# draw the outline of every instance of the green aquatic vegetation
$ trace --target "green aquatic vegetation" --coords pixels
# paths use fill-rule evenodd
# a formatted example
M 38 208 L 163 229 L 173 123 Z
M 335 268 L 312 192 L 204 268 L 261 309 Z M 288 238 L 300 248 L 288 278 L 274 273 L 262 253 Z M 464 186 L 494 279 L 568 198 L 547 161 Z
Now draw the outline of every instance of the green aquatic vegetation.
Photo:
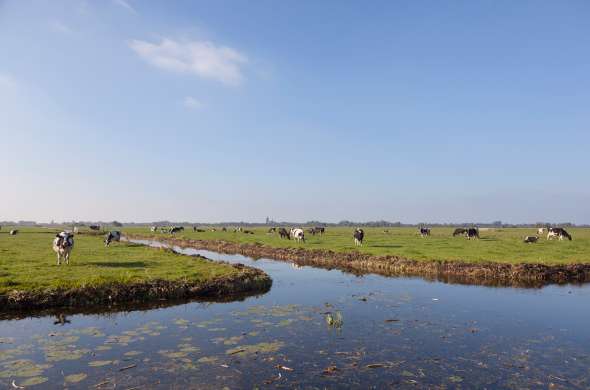
M 143 352 L 139 351 L 129 351 L 124 353 L 124 356 L 130 357 L 137 356 L 141 354 L 143 354 Z
M 64 379 L 66 384 L 73 384 L 78 383 L 86 379 L 88 374 L 82 373 L 78 374 L 72 374 L 65 376 L 65 378 Z
M 328 313 L 325 318 L 326 322 L 329 327 L 336 328 L 341 328 L 343 324 L 343 320 L 342 315 L 340 311 L 337 311 L 333 316 L 332 313 Z
M 181 319 L 176 319 L 174 320 L 174 324 L 178 325 L 182 327 L 187 327 L 189 324 L 191 322 L 185 319 L 183 319 L 179 318 Z
M 237 355 L 242 356 L 255 354 L 262 353 L 274 353 L 278 351 L 286 345 L 280 341 L 274 341 L 272 342 L 264 342 L 256 344 L 248 345 L 243 345 L 227 350 L 226 353 L 228 355 Z
M 213 364 L 214 364 L 218 363 L 219 359 L 218 357 L 213 356 L 210 356 L 206 357 L 202 357 L 197 360 L 198 363 Z
M 37 364 L 31 360 L 23 359 L 11 361 L 0 364 L 1 371 L 0 372 L 0 378 L 19 377 L 33 377 L 40 376 L 47 369 L 53 366 L 49 364 Z
M 72 349 L 50 348 L 44 349 L 46 361 L 53 362 L 66 361 L 73 360 L 77 360 L 81 358 L 85 355 L 91 352 L 91 350 L 83 348 L 81 349 Z
M 183 343 L 178 345 L 179 351 L 184 352 L 190 353 L 193 352 L 197 352 L 201 349 L 199 348 L 187 343 Z
M 286 320 L 281 320 L 277 325 L 277 326 L 282 327 L 290 326 L 293 322 L 296 322 L 292 319 L 284 319 Z
M 228 338 L 222 337 L 215 338 L 214 337 L 213 342 L 217 344 L 222 343 L 225 345 L 237 345 L 240 341 L 244 339 L 244 336 L 233 336 Z
M 20 386 L 26 387 L 31 386 L 42 384 L 48 381 L 48 378 L 46 377 L 38 376 L 27 379 L 21 383 L 20 382 Z
M 20 345 L 20 346 L 13 348 L 2 350 L 0 350 L 0 362 L 11 359 L 13 359 L 18 356 L 25 354 L 32 347 L 29 345 Z
M 99 346 L 98 346 L 94 349 L 97 351 L 104 351 L 111 350 L 112 348 L 111 346 L 103 345 Z
M 173 359 L 180 358 L 184 358 L 188 356 L 189 352 L 179 351 L 162 350 L 158 351 L 158 353 L 163 356 Z
M 113 361 L 111 360 L 95 360 L 97 361 L 92 361 L 87 364 L 91 367 L 102 367 L 104 366 L 113 364 Z
M 221 332 L 226 331 L 226 328 L 211 328 L 209 329 L 208 330 L 208 331 L 213 332 Z

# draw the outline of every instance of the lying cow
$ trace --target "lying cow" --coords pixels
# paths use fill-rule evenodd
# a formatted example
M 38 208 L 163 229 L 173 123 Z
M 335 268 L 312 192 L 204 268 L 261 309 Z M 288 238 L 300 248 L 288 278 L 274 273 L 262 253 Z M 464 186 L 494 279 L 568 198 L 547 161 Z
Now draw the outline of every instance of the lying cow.
M 253 231 L 249 230 L 243 230 L 243 233 L 246 234 L 253 234 L 251 235 L 255 234 Z
M 110 246 L 111 242 L 115 241 L 118 242 L 120 241 L 121 237 L 121 232 L 119 231 L 112 231 L 108 233 L 105 238 L 105 245 L 106 247 Z
M 97 231 L 101 230 L 101 226 L 99 225 L 90 225 L 89 228 L 91 230 Z
M 279 228 L 278 230 L 279 236 L 281 239 L 285 238 L 290 240 L 290 236 L 286 229 L 284 228 Z
M 305 242 L 305 238 L 303 229 L 299 228 L 292 228 L 290 232 L 291 237 L 298 242 Z
M 13 229 L 14 230 L 10 230 L 9 235 L 15 236 L 16 235 L 19 233 L 19 230 Z
M 74 245 L 74 234 L 64 231 L 56 235 L 53 241 L 53 249 L 57 256 L 57 265 L 61 265 L 62 258 L 69 266 L 69 258 Z
M 363 229 L 357 228 L 354 232 L 353 234 L 354 242 L 356 246 L 362 246 L 364 238 L 364 233 Z
M 523 242 L 526 243 L 536 243 L 538 241 L 539 237 L 537 236 L 526 236 Z
M 572 239 L 571 235 L 564 229 L 562 228 L 548 228 L 547 240 L 549 240 L 557 236 L 559 240 L 563 240 L 565 238 L 564 237 L 571 241 Z
M 456 228 L 453 233 L 453 237 L 455 237 L 459 235 L 466 235 L 467 231 L 467 229 L 463 228 Z
M 431 231 L 430 228 L 424 227 L 420 227 L 419 233 L 422 238 L 429 236 L 430 236 Z

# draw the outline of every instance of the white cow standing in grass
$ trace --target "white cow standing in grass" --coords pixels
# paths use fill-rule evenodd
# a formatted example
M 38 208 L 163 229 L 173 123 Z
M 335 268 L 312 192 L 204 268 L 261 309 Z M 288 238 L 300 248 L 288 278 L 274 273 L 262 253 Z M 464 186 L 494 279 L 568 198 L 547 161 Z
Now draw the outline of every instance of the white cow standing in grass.
M 53 241 L 53 249 L 57 256 L 57 265 L 60 265 L 62 258 L 69 266 L 69 257 L 74 245 L 74 236 L 72 233 L 64 231 L 56 235 Z
M 303 229 L 299 228 L 292 228 L 290 232 L 291 237 L 298 242 L 302 241 L 305 242 L 304 232 Z

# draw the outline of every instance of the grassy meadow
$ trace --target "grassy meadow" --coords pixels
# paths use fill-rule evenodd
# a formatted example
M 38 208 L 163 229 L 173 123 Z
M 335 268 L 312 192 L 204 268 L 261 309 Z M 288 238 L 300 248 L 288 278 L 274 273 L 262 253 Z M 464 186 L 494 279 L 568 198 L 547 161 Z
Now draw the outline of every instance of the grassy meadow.
M 222 240 L 246 243 L 256 243 L 276 247 L 301 247 L 309 249 L 321 249 L 345 252 L 358 250 L 363 253 L 378 255 L 396 255 L 415 260 L 448 260 L 474 262 L 487 261 L 509 263 L 538 263 L 550 265 L 580 263 L 590 263 L 590 228 L 571 228 L 566 230 L 573 236 L 573 241 L 547 241 L 544 236 L 536 244 L 526 244 L 522 242 L 525 235 L 536 235 L 536 229 L 526 228 L 480 229 L 481 240 L 468 240 L 463 237 L 452 237 L 453 228 L 433 228 L 431 237 L 421 238 L 415 228 L 365 228 L 365 244 L 360 248 L 354 246 L 352 235 L 353 228 L 326 228 L 326 234 L 313 236 L 306 231 L 306 243 L 298 243 L 292 240 L 280 239 L 277 234 L 267 234 L 268 228 L 246 228 L 256 234 L 235 233 L 228 225 L 228 232 L 217 231 L 212 232 L 202 226 L 207 232 L 194 232 L 191 227 L 174 236 L 191 239 L 214 240 Z M 153 235 L 147 227 L 122 229 L 130 233 Z M 168 234 L 156 233 L 157 236 Z
M 103 284 L 141 282 L 152 280 L 180 280 L 203 281 L 222 276 L 228 276 L 237 271 L 233 267 L 188 256 L 178 255 L 166 250 L 159 250 L 125 242 L 114 243 L 106 249 L 102 236 L 80 234 L 75 236 L 75 245 L 70 258 L 70 265 L 56 266 L 56 256 L 52 249 L 52 242 L 57 230 L 37 228 L 19 228 L 19 234 L 11 237 L 8 233 L 9 227 L 3 227 L 0 233 L 0 294 L 15 290 L 29 291 L 50 288 L 71 288 L 89 286 L 99 286 Z

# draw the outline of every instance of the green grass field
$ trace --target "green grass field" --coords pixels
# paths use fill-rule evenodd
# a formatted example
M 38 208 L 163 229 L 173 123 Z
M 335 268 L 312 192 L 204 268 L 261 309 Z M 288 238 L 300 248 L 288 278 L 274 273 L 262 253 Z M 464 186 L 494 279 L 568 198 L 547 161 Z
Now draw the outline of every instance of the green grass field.
M 573 237 L 573 241 L 547 241 L 543 236 L 537 244 L 526 244 L 521 241 L 525 235 L 536 235 L 536 229 L 519 229 L 515 228 L 480 230 L 481 240 L 468 240 L 463 237 L 452 237 L 453 228 L 433 228 L 431 237 L 421 239 L 415 228 L 389 228 L 389 233 L 384 233 L 384 228 L 365 228 L 365 244 L 361 249 L 354 246 L 352 235 L 353 228 L 328 228 L 323 236 L 313 236 L 306 232 L 306 244 L 287 240 L 282 240 L 276 235 L 267 234 L 268 228 L 247 228 L 255 232 L 254 235 L 231 232 L 193 232 L 191 228 L 175 236 L 192 239 L 223 240 L 247 243 L 258 243 L 275 247 L 302 247 L 310 249 L 323 249 L 343 252 L 357 250 L 363 253 L 378 255 L 396 255 L 415 260 L 452 260 L 472 262 L 488 261 L 510 263 L 531 263 L 554 264 L 590 263 L 590 229 L 576 228 L 566 229 Z M 130 228 L 123 231 L 141 234 L 151 234 L 148 228 Z M 159 232 L 158 235 L 168 236 Z
M 109 248 L 105 248 L 102 236 L 76 235 L 74 248 L 70 260 L 70 265 L 56 266 L 56 256 L 52 249 L 52 241 L 57 231 L 46 229 L 19 229 L 20 233 L 14 237 L 8 234 L 9 227 L 3 227 L 0 233 L 0 295 L 12 290 L 30 291 L 51 288 L 67 288 L 89 286 L 98 286 L 102 284 L 140 282 L 157 279 L 201 281 L 221 276 L 227 276 L 237 271 L 233 267 L 192 257 L 175 254 L 169 251 L 154 249 L 139 245 L 126 243 L 113 243 Z

